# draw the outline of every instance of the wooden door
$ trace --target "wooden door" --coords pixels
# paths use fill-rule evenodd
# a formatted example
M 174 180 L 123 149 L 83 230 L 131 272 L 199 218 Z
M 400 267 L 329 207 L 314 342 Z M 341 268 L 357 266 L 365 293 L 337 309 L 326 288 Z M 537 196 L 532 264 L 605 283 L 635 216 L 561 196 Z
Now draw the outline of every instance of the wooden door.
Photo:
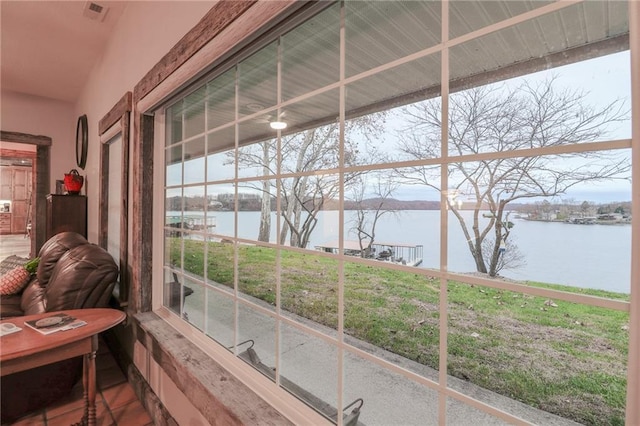
M 12 187 L 13 171 L 11 167 L 7 166 L 2 166 L 0 169 L 0 200 L 12 200 Z
M 26 233 L 27 218 L 28 202 L 28 198 L 31 191 L 31 168 L 14 168 L 13 175 L 12 219 L 11 232 L 14 233 Z

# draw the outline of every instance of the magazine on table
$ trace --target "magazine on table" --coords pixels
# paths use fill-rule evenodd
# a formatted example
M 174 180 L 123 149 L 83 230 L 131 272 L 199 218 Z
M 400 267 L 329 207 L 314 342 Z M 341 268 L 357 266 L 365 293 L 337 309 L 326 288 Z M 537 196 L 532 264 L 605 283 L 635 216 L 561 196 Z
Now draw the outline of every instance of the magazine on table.
M 79 320 L 65 313 L 58 313 L 36 320 L 25 321 L 25 325 L 45 335 L 60 331 L 64 331 L 74 329 L 86 325 L 86 321 Z

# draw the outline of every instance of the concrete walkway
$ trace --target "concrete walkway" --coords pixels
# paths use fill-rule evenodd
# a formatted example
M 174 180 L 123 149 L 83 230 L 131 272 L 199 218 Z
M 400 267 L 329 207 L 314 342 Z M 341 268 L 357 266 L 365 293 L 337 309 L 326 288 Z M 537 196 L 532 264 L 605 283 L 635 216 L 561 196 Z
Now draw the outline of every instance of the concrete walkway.
M 345 405 L 358 398 L 365 400 L 358 421 L 368 426 L 438 425 L 438 392 L 345 350 L 343 360 Z M 280 333 L 281 343 L 280 374 L 333 407 L 337 407 L 337 391 L 338 349 L 320 339 L 284 324 Z M 465 381 L 449 376 L 448 381 L 450 387 L 458 391 L 532 423 L 542 425 L 578 425 L 573 422 L 481 388 Z M 241 308 L 239 315 L 239 343 L 250 339 L 255 342 L 253 347 L 263 364 L 270 367 L 275 366 L 275 320 L 249 309 Z M 208 295 L 208 334 L 223 345 L 229 347 L 233 345 L 233 304 L 211 290 Z M 449 397 L 447 404 L 447 424 L 464 426 L 501 425 L 505 422 Z M 353 338 L 348 338 L 350 344 L 366 352 L 430 379 L 437 380 L 438 372 L 430 368 Z M 203 329 L 205 296 L 203 289 L 187 283 L 195 292 L 185 300 L 185 308 L 190 322 Z M 329 335 L 335 335 L 335 331 L 298 317 L 298 321 Z

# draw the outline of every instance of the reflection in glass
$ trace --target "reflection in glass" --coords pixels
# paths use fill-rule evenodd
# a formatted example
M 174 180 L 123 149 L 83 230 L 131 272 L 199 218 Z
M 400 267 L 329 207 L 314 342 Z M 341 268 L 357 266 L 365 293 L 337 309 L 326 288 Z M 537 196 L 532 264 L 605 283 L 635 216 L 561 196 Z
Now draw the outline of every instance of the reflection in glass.
M 377 1 L 369 2 L 357 1 L 345 3 L 346 59 L 346 77 L 352 76 L 435 45 L 441 41 L 441 6 L 440 2 L 402 1 Z M 395 80 L 395 84 L 401 83 L 401 80 Z
M 196 135 L 204 133 L 205 129 L 205 108 L 206 86 L 202 86 L 200 89 L 189 95 L 184 99 L 183 114 L 183 120 L 184 138 L 186 139 Z
M 207 83 L 207 130 L 213 129 L 233 121 L 235 118 L 235 75 L 236 70 L 235 67 Z
M 340 4 L 335 4 L 282 36 L 282 96 L 283 102 L 313 90 L 335 82 L 339 79 L 339 54 Z
M 183 127 L 182 106 L 184 101 L 180 100 L 167 109 L 166 116 L 167 118 L 166 123 L 166 127 L 165 131 L 167 136 L 166 139 L 166 145 L 168 146 L 180 141 L 183 139 Z
M 287 126 L 287 138 L 293 133 L 299 135 L 304 135 L 308 137 L 314 137 L 313 132 L 325 129 L 330 129 L 337 128 L 337 119 L 339 116 L 339 89 L 333 89 L 295 103 L 284 108 L 280 115 L 280 120 L 286 122 Z M 336 136 L 331 131 L 327 131 L 328 137 L 335 140 Z M 316 140 L 311 142 L 317 143 L 317 135 Z
M 261 49 L 256 53 L 238 64 L 238 113 L 240 117 L 253 114 L 258 111 L 275 105 L 277 101 L 277 43 L 273 43 Z

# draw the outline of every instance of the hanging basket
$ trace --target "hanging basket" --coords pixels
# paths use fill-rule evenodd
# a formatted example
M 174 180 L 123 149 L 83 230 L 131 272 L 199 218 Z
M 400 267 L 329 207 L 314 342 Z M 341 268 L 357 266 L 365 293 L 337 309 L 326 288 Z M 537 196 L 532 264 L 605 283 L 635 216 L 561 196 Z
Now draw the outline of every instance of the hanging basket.
M 79 194 L 84 182 L 84 178 L 80 175 L 76 169 L 74 169 L 64 175 L 64 182 L 65 188 L 68 194 L 75 195 Z

